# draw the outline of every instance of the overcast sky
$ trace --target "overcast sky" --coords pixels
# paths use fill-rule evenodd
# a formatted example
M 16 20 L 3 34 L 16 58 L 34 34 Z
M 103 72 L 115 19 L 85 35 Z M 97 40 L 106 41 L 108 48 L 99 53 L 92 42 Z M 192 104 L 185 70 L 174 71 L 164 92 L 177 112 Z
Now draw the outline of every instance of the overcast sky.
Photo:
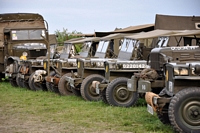
M 200 0 L 0 0 L 0 13 L 37 13 L 41 14 L 48 23 L 50 33 L 53 34 L 57 30 L 63 31 L 63 27 L 64 28 L 71 32 L 75 30 L 79 32 L 86 33 L 94 33 L 94 31 L 111 31 L 117 28 L 125 28 L 131 26 L 139 25 L 144 24 L 151 24 L 155 22 L 155 15 L 158 14 L 168 15 L 191 16 L 200 16 Z

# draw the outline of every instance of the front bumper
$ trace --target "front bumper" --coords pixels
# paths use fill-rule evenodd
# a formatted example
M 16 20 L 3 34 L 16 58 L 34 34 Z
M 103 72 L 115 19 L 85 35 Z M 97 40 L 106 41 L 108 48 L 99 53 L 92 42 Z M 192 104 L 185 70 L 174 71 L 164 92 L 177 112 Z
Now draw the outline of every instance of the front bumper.
M 145 99 L 145 100 L 147 104 L 147 109 L 150 114 L 153 114 L 153 111 L 158 112 L 162 111 L 163 107 L 168 103 L 170 103 L 171 99 L 171 97 L 161 97 L 158 95 L 152 92 L 146 92 Z

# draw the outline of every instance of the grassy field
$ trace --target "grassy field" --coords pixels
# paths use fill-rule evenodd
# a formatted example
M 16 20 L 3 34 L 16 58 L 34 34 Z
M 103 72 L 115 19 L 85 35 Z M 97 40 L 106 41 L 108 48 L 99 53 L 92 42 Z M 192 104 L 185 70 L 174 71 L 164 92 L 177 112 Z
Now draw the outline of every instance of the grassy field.
M 19 132 L 46 132 L 52 133 L 58 132 L 65 133 L 63 132 L 72 133 L 89 133 L 87 132 L 96 133 L 151 133 L 168 133 L 173 132 L 170 126 L 163 125 L 158 119 L 156 115 L 150 115 L 146 110 L 146 105 L 143 99 L 140 99 L 136 107 L 127 108 L 117 107 L 113 107 L 103 103 L 102 101 L 96 102 L 88 102 L 84 101 L 81 97 L 71 96 L 60 96 L 56 94 L 50 92 L 46 92 L 40 91 L 35 92 L 21 88 L 15 88 L 11 86 L 8 82 L 0 82 L 0 132 L 8 133 Z

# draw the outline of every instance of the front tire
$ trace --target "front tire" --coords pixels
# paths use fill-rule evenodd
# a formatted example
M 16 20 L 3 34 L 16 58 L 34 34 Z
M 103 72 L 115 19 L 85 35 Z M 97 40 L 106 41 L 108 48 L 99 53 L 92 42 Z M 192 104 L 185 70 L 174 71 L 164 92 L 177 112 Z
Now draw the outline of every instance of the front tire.
M 170 122 L 175 131 L 180 132 L 186 132 L 199 133 L 200 131 L 200 88 L 188 88 L 180 91 L 173 97 L 169 105 L 169 112 L 168 110 L 169 118 Z
M 67 73 L 63 75 L 60 79 L 58 84 L 58 88 L 61 95 L 65 95 L 66 96 L 74 94 L 73 93 L 71 89 L 70 83 L 67 81 L 65 79 L 66 76 L 71 77 L 72 74 L 71 73 Z
M 50 82 L 46 82 L 46 87 L 48 91 L 52 92 L 51 86 L 50 85 L 51 83 Z M 55 76 L 56 72 L 55 74 L 55 71 L 51 71 L 49 74 L 49 76 Z
M 109 104 L 106 98 L 106 87 L 104 90 L 100 91 L 100 96 L 102 100 L 105 104 Z
M 22 80 L 19 76 L 19 73 L 18 73 L 16 78 L 16 82 L 19 87 L 24 88 L 24 87 L 23 78 Z
M 100 95 L 96 93 L 96 89 L 92 87 L 92 83 L 93 81 L 97 81 L 101 82 L 104 78 L 103 76 L 96 74 L 92 74 L 94 75 L 91 75 L 85 78 L 82 83 L 81 86 L 80 90 L 81 92 L 81 96 L 87 101 L 97 101 L 101 100 L 101 99 Z
M 108 85 L 106 91 L 106 98 L 109 104 L 113 106 L 127 107 L 131 107 L 131 106 L 135 105 L 138 99 L 138 97 L 139 97 L 137 92 L 129 91 L 127 88 L 127 82 L 128 78 L 120 77 L 121 78 L 117 78 L 111 81 Z
M 15 79 L 11 78 L 10 77 L 9 81 L 11 85 L 11 86 L 16 87 L 18 87 L 16 80 L 16 77 Z
M 71 91 L 72 91 L 74 95 L 80 97 L 81 95 L 81 93 L 79 89 L 71 87 Z

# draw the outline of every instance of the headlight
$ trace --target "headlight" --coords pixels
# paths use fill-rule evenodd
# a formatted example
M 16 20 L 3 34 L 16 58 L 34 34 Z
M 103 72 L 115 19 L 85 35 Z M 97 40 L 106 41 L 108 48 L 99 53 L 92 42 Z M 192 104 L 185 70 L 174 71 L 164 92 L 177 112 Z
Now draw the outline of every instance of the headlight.
M 21 57 L 19 58 L 22 60 L 27 60 L 27 54 L 28 56 L 27 52 L 23 52 Z
M 27 52 L 23 52 L 22 55 L 23 56 L 28 56 L 28 53 Z

